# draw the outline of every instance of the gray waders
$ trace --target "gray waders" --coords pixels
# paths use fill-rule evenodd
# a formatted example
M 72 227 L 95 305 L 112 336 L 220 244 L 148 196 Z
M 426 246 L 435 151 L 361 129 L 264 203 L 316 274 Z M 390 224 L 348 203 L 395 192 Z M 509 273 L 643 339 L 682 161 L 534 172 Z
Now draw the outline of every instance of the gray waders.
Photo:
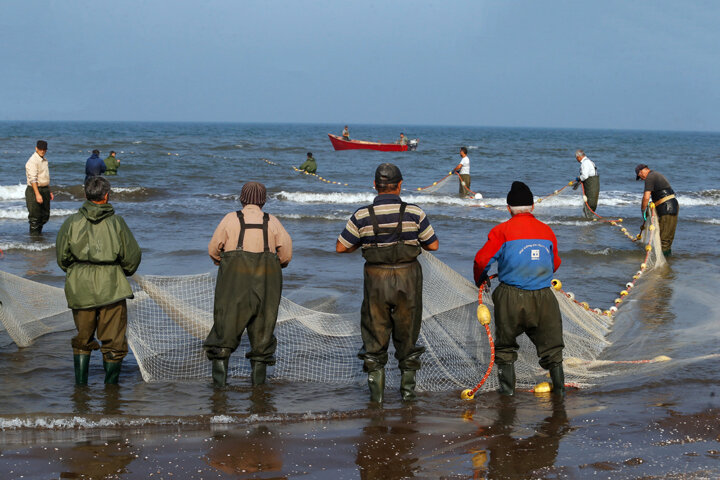
M 230 354 L 235 351 L 240 344 L 242 333 L 247 329 L 251 349 L 245 356 L 251 361 L 252 371 L 252 385 L 265 384 L 266 365 L 274 365 L 277 341 L 274 335 L 282 289 L 282 277 L 281 266 L 276 253 L 270 252 L 268 238 L 269 215 L 265 212 L 262 224 L 245 224 L 242 212 L 237 212 L 241 227 L 238 242 L 238 250 L 223 252 L 218 272 L 214 303 L 214 321 L 213 326 L 204 344 L 204 348 L 213 365 L 213 381 L 215 386 L 225 386 Z M 242 246 L 246 229 L 263 229 L 264 251 L 260 253 L 242 251 Z
M 426 349 L 416 346 L 420 331 L 422 315 L 422 269 L 416 257 L 421 253 L 420 245 L 410 245 L 400 241 L 406 204 L 401 203 L 398 225 L 394 228 L 380 228 L 373 207 L 368 208 L 375 236 L 391 233 L 397 235 L 398 243 L 381 247 L 376 244 L 362 250 L 366 263 L 364 267 L 364 295 L 361 313 L 361 334 L 364 344 L 358 355 L 364 362 L 364 369 L 367 373 L 372 402 L 382 403 L 385 383 L 385 365 L 388 359 L 388 348 L 391 334 L 396 351 L 395 355 L 401 371 L 401 392 L 403 400 L 415 400 L 415 372 L 421 367 L 420 356 Z

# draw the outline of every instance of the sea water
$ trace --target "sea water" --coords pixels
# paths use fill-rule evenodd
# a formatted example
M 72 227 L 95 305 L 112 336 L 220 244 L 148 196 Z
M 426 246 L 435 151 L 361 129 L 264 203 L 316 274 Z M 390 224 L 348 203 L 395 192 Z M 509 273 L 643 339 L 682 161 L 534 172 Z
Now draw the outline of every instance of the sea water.
M 333 451 L 332 444 L 343 441 L 350 450 L 335 461 L 314 456 L 299 442 L 288 442 L 268 470 L 290 474 L 306 471 L 315 477 L 342 478 L 373 471 L 373 448 L 399 428 L 411 442 L 388 440 L 383 448 L 402 460 L 386 468 L 387 477 L 514 473 L 512 463 L 502 463 L 500 451 L 521 451 L 540 438 L 548 444 L 530 455 L 537 463 L 522 472 L 570 473 L 622 471 L 631 475 L 718 471 L 718 433 L 706 424 L 718 411 L 720 326 L 716 292 L 720 286 L 718 232 L 720 225 L 720 133 L 351 125 L 352 138 L 391 142 L 402 132 L 421 141 L 416 152 L 333 151 L 326 133 L 338 133 L 343 125 L 142 123 L 4 123 L 0 124 L 0 269 L 43 283 L 62 286 L 65 277 L 55 262 L 54 239 L 61 223 L 83 203 L 84 162 L 94 148 L 104 157 L 113 149 L 122 163 L 112 182 L 111 203 L 131 228 L 144 252 L 139 274 L 178 275 L 215 271 L 206 249 L 213 230 L 225 214 L 238 209 L 241 184 L 250 180 L 263 182 L 269 191 L 265 210 L 277 216 L 293 238 L 293 260 L 284 272 L 284 295 L 302 305 L 331 299 L 340 311 L 359 310 L 362 294 L 362 260 L 359 254 L 338 256 L 334 251 L 335 240 L 354 210 L 372 201 L 374 170 L 382 162 L 394 162 L 403 171 L 403 199 L 423 207 L 441 242 L 437 256 L 466 278 L 471 278 L 473 258 L 493 226 L 506 219 L 505 196 L 513 180 L 523 180 L 539 198 L 563 187 L 579 173 L 574 151 L 581 147 L 596 164 L 600 175 L 599 215 L 622 219 L 631 234 L 640 230 L 643 183 L 635 181 L 634 165 L 644 163 L 668 177 L 680 203 L 680 218 L 668 269 L 658 272 L 614 325 L 609 350 L 616 358 L 672 357 L 674 362 L 602 381 L 590 389 L 570 393 L 561 408 L 547 400 L 522 394 L 509 408 L 492 392 L 470 404 L 460 401 L 456 391 L 423 393 L 414 407 L 401 406 L 397 392 L 389 392 L 383 415 L 368 406 L 366 385 L 336 386 L 272 382 L 259 393 L 246 386 L 248 379 L 231 379 L 228 391 L 214 393 L 208 382 L 145 384 L 131 356 L 126 360 L 119 389 L 103 388 L 99 355 L 94 358 L 89 389 L 74 388 L 69 332 L 52 333 L 25 350 L 6 344 L 0 348 L 0 436 L 6 445 L 39 445 L 52 441 L 67 446 L 67 456 L 80 455 L 74 445 L 85 440 L 99 446 L 118 429 L 137 433 L 121 447 L 133 453 L 167 437 L 166 428 L 201 432 L 186 440 L 188 444 L 221 426 L 230 443 L 206 450 L 209 457 L 236 445 L 261 445 L 258 429 L 292 437 L 314 436 L 321 450 Z M 611 226 L 583 219 L 580 191 L 550 199 L 538 205 L 534 213 L 555 230 L 563 263 L 556 275 L 578 300 L 606 309 L 639 267 L 644 252 Z M 29 237 L 24 200 L 24 166 L 38 139 L 46 139 L 54 199 L 50 219 L 40 240 Z M 459 163 L 459 147 L 466 145 L 471 162 L 472 190 L 483 194 L 481 200 L 460 199 L 457 194 L 425 195 L 416 190 L 442 178 Z M 317 158 L 319 178 L 294 171 L 309 151 Z M 9 472 L 24 457 L 16 452 L 14 463 L 0 456 L 0 471 Z M 120 470 L 131 471 L 135 457 L 128 455 Z M 287 459 L 309 458 L 313 466 L 297 465 Z M 210 460 L 208 469 L 228 473 Z

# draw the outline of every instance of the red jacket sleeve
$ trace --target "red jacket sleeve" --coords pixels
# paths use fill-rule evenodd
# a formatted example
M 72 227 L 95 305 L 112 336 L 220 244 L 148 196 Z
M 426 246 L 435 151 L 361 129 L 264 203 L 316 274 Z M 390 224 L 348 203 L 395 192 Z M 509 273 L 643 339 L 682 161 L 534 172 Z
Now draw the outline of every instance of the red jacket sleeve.
M 473 271 L 474 275 L 474 279 L 476 283 L 485 269 L 489 266 L 493 258 L 503 246 L 505 239 L 505 235 L 497 225 L 488 233 L 488 240 L 482 248 L 476 253 Z

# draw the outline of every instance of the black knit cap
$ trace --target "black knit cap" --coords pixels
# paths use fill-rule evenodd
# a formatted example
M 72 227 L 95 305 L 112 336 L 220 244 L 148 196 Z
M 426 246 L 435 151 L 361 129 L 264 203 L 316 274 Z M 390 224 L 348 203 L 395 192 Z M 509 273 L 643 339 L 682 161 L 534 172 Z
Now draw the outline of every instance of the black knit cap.
M 400 169 L 396 165 L 389 163 L 383 163 L 378 166 L 375 173 L 375 181 L 376 185 L 387 185 L 399 183 L 403 178 Z
M 528 186 L 522 182 L 518 181 L 514 181 L 507 196 L 507 204 L 512 207 L 515 206 L 532 206 L 534 202 L 532 193 Z
M 38 140 L 36 144 L 36 148 L 40 150 L 47 150 L 48 146 L 47 142 L 43 140 Z
M 257 205 L 261 207 L 266 203 L 266 188 L 263 184 L 256 182 L 246 182 L 241 189 L 240 200 L 243 206 L 250 204 Z

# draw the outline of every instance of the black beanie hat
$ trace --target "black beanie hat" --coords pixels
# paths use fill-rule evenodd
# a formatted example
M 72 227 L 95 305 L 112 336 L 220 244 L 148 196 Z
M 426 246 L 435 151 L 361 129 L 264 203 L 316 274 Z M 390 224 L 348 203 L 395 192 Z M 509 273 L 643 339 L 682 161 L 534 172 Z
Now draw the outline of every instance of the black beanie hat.
M 532 206 L 534 202 L 532 193 L 528 186 L 522 182 L 518 181 L 514 181 L 507 196 L 507 204 L 512 207 L 515 206 Z

